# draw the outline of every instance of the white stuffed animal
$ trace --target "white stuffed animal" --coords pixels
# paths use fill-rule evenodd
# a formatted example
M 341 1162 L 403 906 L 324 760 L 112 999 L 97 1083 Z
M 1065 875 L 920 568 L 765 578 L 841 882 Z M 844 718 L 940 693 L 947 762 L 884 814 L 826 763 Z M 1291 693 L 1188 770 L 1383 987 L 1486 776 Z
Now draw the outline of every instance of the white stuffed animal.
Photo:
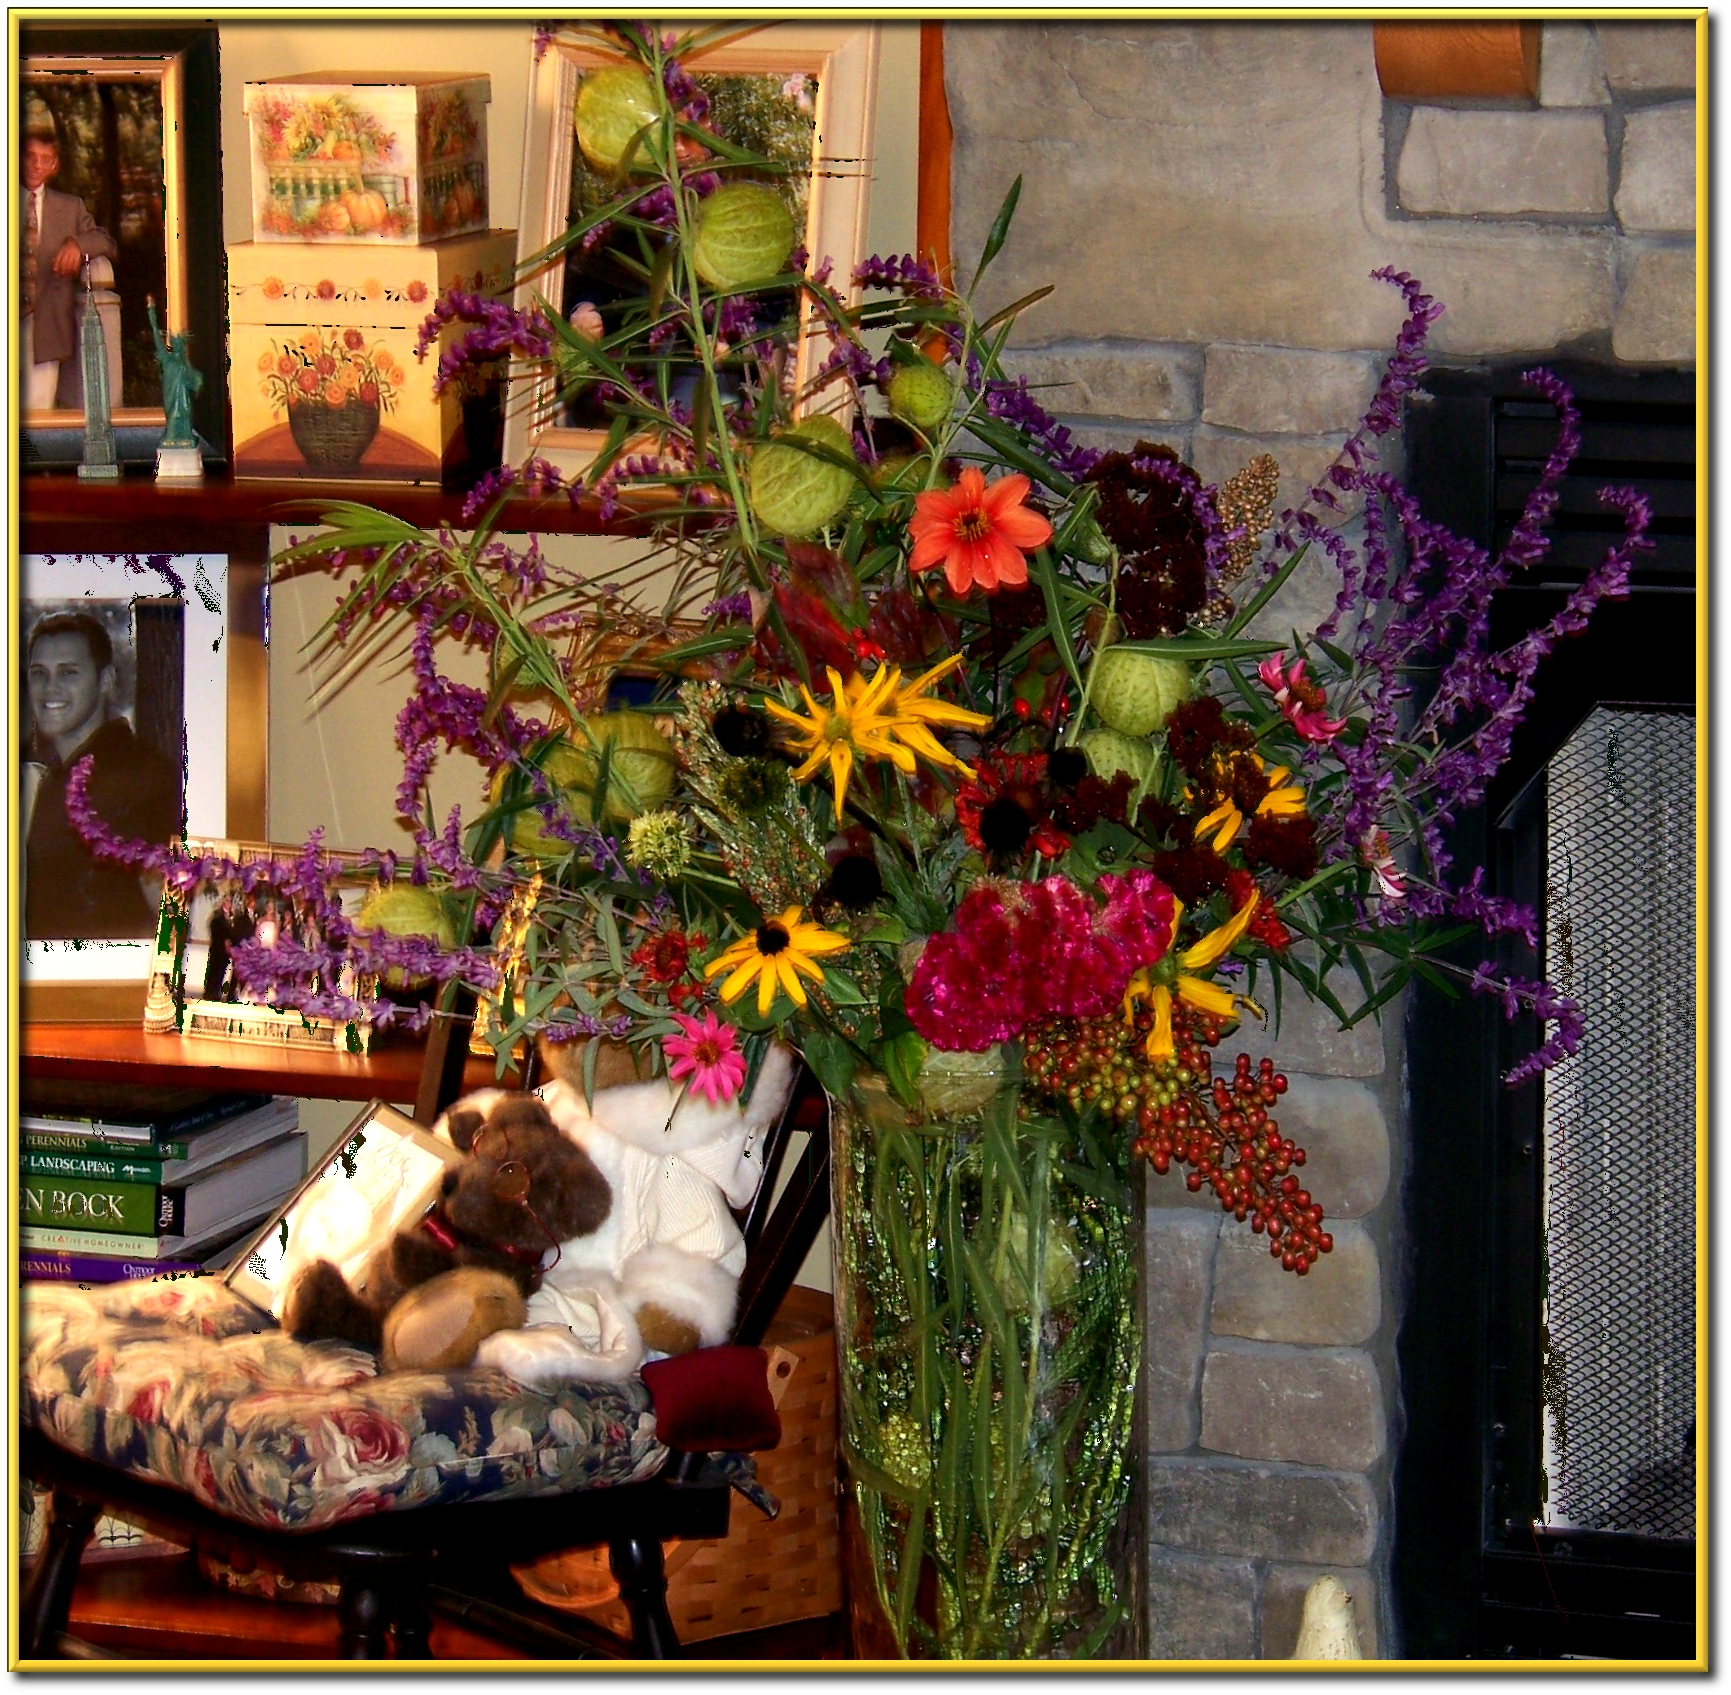
M 619 1381 L 634 1375 L 651 1355 L 724 1343 L 732 1327 L 746 1247 L 730 1208 L 746 1205 L 760 1186 L 764 1135 L 783 1109 L 793 1081 L 793 1055 L 777 1045 L 766 1057 L 749 1102 L 712 1103 L 663 1079 L 598 1091 L 587 1109 L 581 1091 L 558 1081 L 538 1091 L 557 1125 L 582 1146 L 613 1188 L 613 1208 L 599 1231 L 566 1243 L 528 1303 L 528 1324 L 520 1329 L 496 1332 L 482 1343 L 475 1363 L 495 1367 L 528 1386 L 542 1388 L 569 1380 Z M 460 1102 L 486 1111 L 500 1091 L 488 1089 Z

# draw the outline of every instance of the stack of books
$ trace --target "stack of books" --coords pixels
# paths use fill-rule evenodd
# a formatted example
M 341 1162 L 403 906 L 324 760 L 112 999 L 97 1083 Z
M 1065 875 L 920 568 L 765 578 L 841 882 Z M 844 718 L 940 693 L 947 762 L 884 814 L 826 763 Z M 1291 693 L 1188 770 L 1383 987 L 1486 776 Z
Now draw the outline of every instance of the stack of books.
M 22 1275 L 26 1280 L 92 1283 L 182 1275 L 216 1267 L 303 1181 L 306 1155 L 294 1098 L 197 1090 L 144 1090 L 130 1086 L 30 1081 L 20 1117 Z

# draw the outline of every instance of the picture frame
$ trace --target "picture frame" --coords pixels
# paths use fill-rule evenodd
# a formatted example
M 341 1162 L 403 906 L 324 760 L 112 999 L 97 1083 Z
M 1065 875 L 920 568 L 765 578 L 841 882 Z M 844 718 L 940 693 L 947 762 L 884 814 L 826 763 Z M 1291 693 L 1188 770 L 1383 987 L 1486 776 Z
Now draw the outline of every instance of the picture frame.
M 445 1174 L 465 1158 L 452 1144 L 435 1137 L 402 1113 L 375 1099 L 340 1134 L 327 1156 L 247 1244 L 239 1250 L 222 1280 L 235 1293 L 280 1320 L 286 1295 L 299 1269 L 315 1260 L 328 1259 L 342 1270 L 351 1288 L 363 1292 L 368 1264 L 398 1230 L 426 1213 L 438 1201 Z
M 183 831 L 224 837 L 229 809 L 228 710 L 230 641 L 227 555 L 30 554 L 21 561 L 20 646 L 24 723 L 20 795 L 22 981 L 31 1002 L 60 987 L 76 1002 L 110 1004 L 123 989 L 137 1008 L 152 964 L 159 903 L 132 871 L 101 864 L 85 848 L 66 811 L 67 755 L 92 753 L 91 800 L 115 815 L 107 821 L 167 840 Z M 81 663 L 94 668 L 102 703 L 101 733 L 61 747 L 78 730 L 65 728 L 91 706 L 76 673 Z
M 364 1055 L 370 1050 L 371 1028 L 365 1020 L 337 1021 L 262 1002 L 241 990 L 234 981 L 228 948 L 241 941 L 279 935 L 287 942 L 315 947 L 317 919 L 268 873 L 279 866 L 286 875 L 305 850 L 300 845 L 186 837 L 181 845 L 187 858 L 222 861 L 240 868 L 240 878 L 216 877 L 187 892 L 163 889 L 143 1021 L 145 1031 L 268 1045 L 283 1049 L 317 1048 Z M 364 854 L 326 850 L 321 859 L 338 871 L 333 883 L 346 916 L 352 917 L 378 888 L 377 864 Z M 346 989 L 368 997 L 376 990 L 376 978 L 364 975 Z
M 762 76 L 815 78 L 814 160 L 801 243 L 815 256 L 832 260 L 834 287 L 850 305 L 859 297 L 851 275 L 865 252 L 880 33 L 875 22 L 765 23 L 686 57 L 685 65 L 697 78 Z M 609 62 L 603 53 L 579 46 L 556 43 L 534 59 L 531 72 L 519 217 L 519 277 L 513 301 L 518 310 L 532 310 L 537 292 L 564 308 L 565 258 L 531 272 L 523 268 L 567 228 L 577 154 L 573 122 L 577 92 L 584 70 Z M 580 476 L 599 451 L 605 432 L 555 420 L 553 383 L 549 374 L 513 376 L 505 420 L 504 462 L 518 465 L 534 453 L 568 477 Z M 804 385 L 821 355 L 808 329 L 810 305 L 804 306 L 795 369 L 795 385 Z
M 227 460 L 227 369 L 221 219 L 195 216 L 196 207 L 221 205 L 220 88 L 216 28 L 44 22 L 20 25 L 17 96 L 23 128 L 50 123 L 62 138 L 60 169 L 48 186 L 78 195 L 99 227 L 111 228 L 118 249 L 114 259 L 93 262 L 109 269 L 109 287 L 94 290 L 110 343 L 111 407 L 117 458 L 123 463 L 152 463 L 165 424 L 145 296 L 153 297 L 164 337 L 184 333 L 204 384 L 192 400 L 193 425 L 206 461 Z M 84 451 L 84 420 L 75 345 L 65 360 L 56 405 L 22 411 L 22 463 L 26 470 L 79 463 Z M 75 312 L 84 308 L 82 279 L 75 287 Z

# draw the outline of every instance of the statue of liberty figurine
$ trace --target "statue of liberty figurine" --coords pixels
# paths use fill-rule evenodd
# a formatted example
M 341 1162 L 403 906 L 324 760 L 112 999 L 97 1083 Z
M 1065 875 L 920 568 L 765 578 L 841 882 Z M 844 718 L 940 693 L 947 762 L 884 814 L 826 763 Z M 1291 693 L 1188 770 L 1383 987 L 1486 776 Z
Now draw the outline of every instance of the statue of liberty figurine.
M 90 280 L 89 258 L 84 259 L 85 309 L 80 326 L 80 348 L 85 410 L 84 453 L 77 472 L 80 479 L 91 481 L 115 481 L 122 475 L 117 461 L 109 387 L 106 338 Z
M 165 340 L 159 324 L 154 298 L 147 297 L 147 309 L 161 381 L 166 426 L 157 453 L 157 480 L 202 480 L 202 461 L 191 420 L 192 398 L 203 386 L 203 377 L 192 365 L 186 353 L 187 335 L 182 331 Z

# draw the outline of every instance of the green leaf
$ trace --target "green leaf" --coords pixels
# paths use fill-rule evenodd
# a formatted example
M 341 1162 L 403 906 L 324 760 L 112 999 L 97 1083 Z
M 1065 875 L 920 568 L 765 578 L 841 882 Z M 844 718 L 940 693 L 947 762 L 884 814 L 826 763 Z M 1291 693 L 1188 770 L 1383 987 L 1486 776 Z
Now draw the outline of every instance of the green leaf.
M 1047 609 L 1047 624 L 1060 658 L 1078 690 L 1083 690 L 1084 683 L 1067 619 L 1064 612 L 1056 569 L 1052 556 L 1047 549 L 1041 547 L 1033 558 L 1033 575 L 1040 585 Z
M 1221 638 L 1182 636 L 1118 642 L 1113 645 L 1124 651 L 1196 662 L 1248 658 L 1279 651 L 1281 643 Z
M 1022 311 L 1053 293 L 1056 285 L 1048 284 L 1033 291 L 1000 310 L 979 327 L 979 333 L 983 335 L 1016 316 Z
M 910 1029 L 883 1043 L 883 1063 L 886 1079 L 897 1099 L 905 1106 L 912 1108 L 918 1105 L 918 1080 L 927 1050 L 927 1043 L 914 1031 Z
M 820 1084 L 833 1099 L 845 1096 L 851 1086 L 856 1067 L 856 1062 L 851 1048 L 839 1034 L 825 1026 L 813 1024 L 803 1031 L 799 1045 L 804 1057 L 817 1077 Z
M 1017 175 L 990 228 L 974 278 L 975 286 L 1005 244 L 1023 185 L 1022 175 Z

